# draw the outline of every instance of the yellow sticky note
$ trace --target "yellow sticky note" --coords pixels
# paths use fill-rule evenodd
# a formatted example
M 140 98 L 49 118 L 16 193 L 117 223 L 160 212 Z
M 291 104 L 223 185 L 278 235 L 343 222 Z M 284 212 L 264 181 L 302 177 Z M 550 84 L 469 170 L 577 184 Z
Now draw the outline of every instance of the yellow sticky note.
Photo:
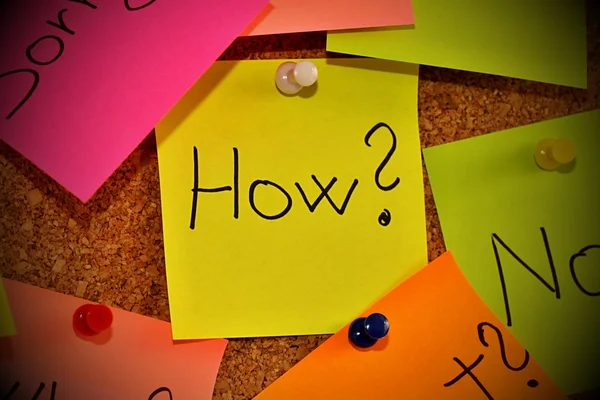
M 424 194 L 417 115 L 418 65 L 370 59 L 327 60 L 313 60 L 319 71 L 318 83 L 295 96 L 283 96 L 276 88 L 274 80 L 276 69 L 285 60 L 216 62 L 156 128 L 158 149 L 168 290 L 174 339 L 197 339 L 333 333 L 345 325 L 347 321 L 427 263 Z
M 5 290 L 1 278 L 0 281 L 0 337 L 8 336 L 12 336 L 16 334 L 16 332 L 12 315 Z

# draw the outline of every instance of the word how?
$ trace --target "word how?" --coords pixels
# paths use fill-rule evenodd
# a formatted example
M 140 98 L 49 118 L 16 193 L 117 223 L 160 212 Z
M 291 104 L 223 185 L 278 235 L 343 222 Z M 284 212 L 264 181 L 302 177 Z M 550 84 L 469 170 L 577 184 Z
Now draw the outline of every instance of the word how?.
M 488 322 L 480 322 L 477 327 L 478 337 L 481 344 L 485 347 L 489 347 L 489 345 L 485 338 L 485 332 L 484 328 L 488 327 L 495 331 L 496 335 L 497 335 L 500 348 L 500 354 L 504 365 L 510 370 L 516 372 L 521 371 L 526 368 L 529 362 L 529 353 L 525 351 L 524 361 L 519 366 L 515 367 L 510 364 L 507 359 L 505 346 L 501 331 L 495 326 Z M 451 380 L 443 384 L 444 387 L 450 388 L 464 377 L 469 376 L 486 396 L 488 400 L 494 400 L 494 398 L 475 374 L 474 375 L 473 369 L 479 365 L 484 360 L 484 355 L 480 354 L 477 358 L 471 365 L 467 366 L 457 357 L 453 357 L 453 360 L 464 370 Z M 538 387 L 539 383 L 536 379 L 531 379 L 527 381 L 527 387 L 534 388 Z
M 257 215 L 266 220 L 276 220 L 285 216 L 292 208 L 292 197 L 281 185 L 269 180 L 254 180 L 249 188 L 249 205 Z M 195 229 L 196 216 L 198 199 L 198 193 L 215 193 L 227 191 L 233 191 L 233 215 L 234 219 L 239 219 L 239 157 L 237 148 L 233 147 L 233 186 L 224 186 L 213 188 L 199 188 L 199 171 L 198 150 L 194 145 L 193 149 L 194 165 L 194 178 L 190 226 L 191 231 Z M 329 193 L 337 181 L 338 177 L 333 177 L 325 187 L 314 174 L 311 177 L 321 192 L 312 204 L 299 182 L 294 183 L 307 208 L 313 214 L 321 201 L 325 198 L 336 212 L 340 215 L 344 214 L 352 195 L 359 183 L 358 179 L 354 179 L 341 206 L 337 206 Z M 367 132 L 364 139 L 366 146 L 371 147 L 369 141 L 373 134 L 382 128 L 387 129 L 392 139 L 392 144 L 388 152 L 375 171 L 375 182 L 378 188 L 383 191 L 392 191 L 400 182 L 400 178 L 396 177 L 394 181 L 388 185 L 381 184 L 380 175 L 396 150 L 397 138 L 391 127 L 385 123 L 379 122 Z M 255 192 L 259 186 L 272 187 L 278 190 L 286 199 L 286 204 L 283 210 L 277 214 L 269 215 L 262 212 L 258 207 L 255 200 Z M 379 224 L 383 226 L 389 225 L 391 221 L 391 212 L 385 208 L 378 217 Z
M 160 387 L 151 393 L 147 400 L 153 400 L 161 393 L 165 392 L 169 395 L 169 400 L 173 400 L 172 394 L 169 388 L 165 387 Z M 9 400 L 16 393 L 20 386 L 20 382 L 16 381 L 6 394 L 1 397 L 1 400 Z M 45 383 L 41 382 L 31 399 L 32 400 L 38 400 L 45 388 Z M 53 381 L 51 387 L 50 400 L 56 400 L 57 382 Z
M 516 254 L 496 233 L 492 234 L 492 245 L 498 270 L 499 276 L 504 302 L 507 321 L 507 326 L 512 326 L 512 319 L 507 289 L 504 275 L 504 271 L 498 249 L 497 242 L 517 261 L 532 275 L 551 292 L 555 294 L 556 299 L 561 299 L 560 287 L 552 254 L 546 231 L 543 227 L 540 229 L 552 276 L 553 282 L 553 286 L 549 283 Z M 600 296 L 600 288 L 596 291 L 590 289 L 583 285 L 577 274 L 576 261 L 582 257 L 586 257 L 589 250 L 597 249 L 597 255 L 600 256 L 600 245 L 593 244 L 584 247 L 571 256 L 569 262 L 569 268 L 571 277 L 574 283 L 583 294 L 594 297 Z M 600 268 L 598 264 L 595 267 Z
M 39 66 L 47 66 L 57 61 L 63 54 L 65 47 L 65 43 L 61 37 L 53 34 L 49 34 L 39 38 L 29 45 L 25 51 L 27 59 L 33 64 Z M 13 75 L 20 74 L 28 74 L 33 77 L 33 81 L 29 90 L 16 106 L 5 118 L 10 120 L 20 108 L 25 105 L 34 93 L 40 82 L 40 73 L 31 67 L 29 68 L 23 68 L 14 70 L 0 74 L 0 79 Z M 53 57 L 45 60 L 40 60 L 34 55 L 34 51 L 38 45 L 53 42 L 59 47 Z M 58 12 L 58 22 L 47 20 L 46 23 L 68 35 L 74 36 L 75 32 L 65 23 L 63 14 L 69 10 L 65 8 Z M 129 0 L 124 0 L 124 6 L 129 11 L 137 11 L 147 7 L 154 3 L 157 0 L 149 0 L 142 4 L 134 6 L 130 5 L 137 2 Z M 96 5 L 87 0 L 67 0 L 68 2 L 77 3 L 88 7 L 91 9 L 97 9 Z

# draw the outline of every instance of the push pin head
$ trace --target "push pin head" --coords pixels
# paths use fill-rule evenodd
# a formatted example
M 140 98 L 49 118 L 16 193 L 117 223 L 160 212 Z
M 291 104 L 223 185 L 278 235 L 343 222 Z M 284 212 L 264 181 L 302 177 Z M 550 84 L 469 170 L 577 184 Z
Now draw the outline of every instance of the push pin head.
M 73 325 L 76 332 L 84 336 L 94 336 L 110 328 L 113 320 L 113 316 L 111 310 L 107 306 L 95 304 L 85 304 L 85 305 L 78 307 L 73 316 Z
M 549 171 L 554 170 L 573 161 L 575 157 L 575 148 L 573 143 L 570 139 L 563 138 L 557 139 L 544 139 L 538 142 L 536 146 L 534 155 L 537 165 L 541 168 Z
M 384 338 L 389 331 L 390 327 L 388 319 L 383 314 L 377 313 L 373 313 L 365 318 L 363 317 L 357 319 L 352 322 L 349 327 L 349 340 L 356 346 L 362 348 L 367 348 L 373 346 L 380 339 Z
M 312 62 L 304 60 L 297 63 L 291 62 L 286 62 L 280 65 L 277 70 L 275 79 L 276 85 L 281 92 L 288 95 L 297 94 L 304 87 L 311 86 L 316 82 L 318 75 L 317 67 Z

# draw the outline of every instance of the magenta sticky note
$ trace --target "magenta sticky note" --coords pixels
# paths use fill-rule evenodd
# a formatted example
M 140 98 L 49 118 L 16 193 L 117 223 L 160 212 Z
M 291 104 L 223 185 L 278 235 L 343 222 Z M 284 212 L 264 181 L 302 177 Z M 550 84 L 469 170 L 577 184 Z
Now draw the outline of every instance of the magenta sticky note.
M 0 138 L 35 164 L 81 200 L 87 201 L 142 140 L 267 4 L 269 0 L 19 0 L 3 6 L 0 28 L 2 43 L 0 50 Z

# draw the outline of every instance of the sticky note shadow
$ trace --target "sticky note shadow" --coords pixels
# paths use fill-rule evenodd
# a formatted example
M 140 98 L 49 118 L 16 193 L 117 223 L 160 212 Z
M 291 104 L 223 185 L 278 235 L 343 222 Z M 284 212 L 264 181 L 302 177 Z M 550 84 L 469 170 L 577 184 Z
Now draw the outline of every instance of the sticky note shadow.
M 390 340 L 390 336 L 389 334 L 383 338 L 379 340 L 372 346 L 368 348 L 362 348 L 354 345 L 348 338 L 348 333 L 346 332 L 345 338 L 352 347 L 355 350 L 363 353 L 372 352 L 376 352 L 385 351 L 387 348 L 389 344 Z M 346 330 L 347 332 L 347 327 Z
M 317 80 L 313 85 L 306 87 L 302 88 L 302 90 L 296 94 L 291 95 L 283 93 L 277 86 L 274 81 L 274 85 L 276 89 L 282 96 L 289 97 L 311 98 L 312 97 L 317 93 L 318 87 L 319 82 Z
M 183 339 L 179 340 L 172 340 L 172 344 L 175 346 L 184 346 L 188 344 L 196 343 L 201 342 L 208 342 L 215 339 Z
M 570 173 L 575 169 L 577 161 L 577 159 L 574 159 L 573 161 L 567 164 L 563 165 L 556 169 L 557 172 L 562 174 L 566 174 Z
M 400 31 L 415 30 L 415 24 L 409 24 L 407 25 L 380 27 L 365 29 L 353 29 L 343 30 L 329 31 L 332 33 L 353 33 L 368 32 L 391 31 Z
M 328 58 L 326 61 L 327 65 L 348 68 L 357 68 L 363 70 L 367 70 L 391 73 L 398 73 L 410 75 L 418 75 L 418 69 L 416 73 L 415 72 L 414 64 L 412 64 L 395 61 L 381 59 L 377 59 L 376 62 L 368 58 L 362 58 L 366 62 L 362 63 L 355 58 Z M 322 79 L 320 75 L 319 79 Z
M 78 338 L 87 342 L 97 345 L 103 345 L 109 342 L 112 337 L 112 326 L 110 328 L 102 332 L 95 336 L 86 336 L 82 335 L 73 327 L 73 331 Z
M 225 67 L 214 68 L 214 67 L 209 68 L 202 76 L 158 124 L 161 130 L 160 140 L 157 138 L 158 145 L 174 131 L 187 117 L 219 84 L 238 63 L 236 62 L 224 63 Z

